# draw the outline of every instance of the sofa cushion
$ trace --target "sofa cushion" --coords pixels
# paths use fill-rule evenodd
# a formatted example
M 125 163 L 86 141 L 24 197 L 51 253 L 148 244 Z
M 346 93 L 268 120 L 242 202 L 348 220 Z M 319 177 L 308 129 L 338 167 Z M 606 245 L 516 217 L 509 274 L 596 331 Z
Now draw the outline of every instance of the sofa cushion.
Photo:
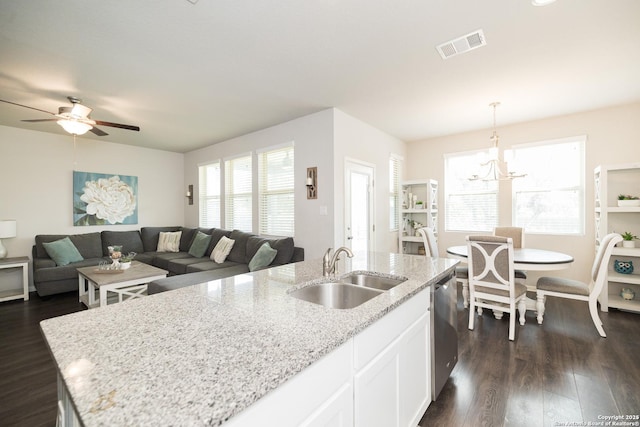
M 188 253 L 192 256 L 198 258 L 203 257 L 205 254 L 212 238 L 211 235 L 204 233 L 198 230 L 192 241 L 190 248 L 188 249 Z
M 168 260 L 167 266 L 167 270 L 168 270 L 173 274 L 183 274 L 187 273 L 187 267 L 192 264 L 200 263 L 205 261 L 205 258 L 198 258 L 190 256 L 185 258 L 179 258 Z
M 38 258 L 50 258 L 42 245 L 45 242 L 51 242 L 68 237 L 80 253 L 84 259 L 103 257 L 100 233 L 96 232 L 94 233 L 67 235 L 37 235 L 35 238 L 36 254 Z
M 179 252 L 188 252 L 190 248 L 194 238 L 198 231 L 208 234 L 208 229 L 203 229 L 191 228 L 181 227 L 182 234 L 180 240 L 180 245 Z
M 209 247 L 204 255 L 209 256 L 215 247 L 222 237 L 229 237 L 231 233 L 232 232 L 228 230 L 213 228 L 215 229 L 211 229 L 210 233 L 212 237 Z
M 249 260 L 246 259 L 246 252 L 248 239 L 252 236 L 254 236 L 254 234 L 238 230 L 234 230 L 230 233 L 229 238 L 235 241 L 234 246 L 229 254 L 228 259 L 231 261 L 241 263 L 248 263 Z
M 187 258 L 192 258 L 189 254 L 185 252 L 159 252 L 161 253 L 156 253 L 153 259 L 153 265 L 157 267 L 162 269 L 169 270 L 169 262 L 176 259 Z
M 260 247 L 266 242 L 268 242 L 271 248 L 276 250 L 277 252 L 275 259 L 271 263 L 271 265 L 283 265 L 289 263 L 292 259 L 294 251 L 294 243 L 293 238 L 289 237 L 275 238 L 277 237 L 263 237 L 252 235 L 247 242 L 247 249 L 245 262 L 249 263 Z
M 232 267 L 238 268 L 242 267 L 243 268 L 241 272 L 244 273 L 249 272 L 248 266 L 245 264 L 237 263 L 230 261 L 226 261 L 221 264 L 216 263 L 210 260 L 208 261 L 203 261 L 199 261 L 201 262 L 188 265 L 186 272 L 189 273 L 204 271 L 219 270 L 226 269 Z
M 249 270 L 253 272 L 254 271 L 265 268 L 275 259 L 277 252 L 276 250 L 271 248 L 268 242 L 265 242 L 258 250 L 255 254 L 251 260 L 248 265 Z
M 181 227 L 176 226 L 172 227 L 142 227 L 140 231 L 144 249 L 144 252 L 155 252 L 157 249 L 159 237 L 159 232 L 165 232 L 180 231 Z
M 174 232 L 160 232 L 158 241 L 157 252 L 180 252 L 180 240 L 182 235 L 182 231 L 176 231 Z
M 34 270 L 34 282 L 40 283 L 61 280 L 71 280 L 75 281 L 77 292 L 78 275 L 77 268 L 93 266 L 97 266 L 101 262 L 106 260 L 103 258 L 92 258 L 61 266 L 41 268 Z
M 43 246 L 49 257 L 54 260 L 57 266 L 64 266 L 74 262 L 82 261 L 84 259 L 75 246 L 67 236 L 65 238 L 51 242 L 44 242 Z
M 209 258 L 219 264 L 223 263 L 227 258 L 230 252 L 235 245 L 235 241 L 229 238 L 223 236 L 213 250 Z
M 123 254 L 131 252 L 141 253 L 144 252 L 144 248 L 140 234 L 138 230 L 126 231 L 111 231 L 107 230 L 101 232 L 102 242 L 102 247 L 103 255 L 108 256 L 108 246 L 114 246 L 118 245 L 122 247 Z

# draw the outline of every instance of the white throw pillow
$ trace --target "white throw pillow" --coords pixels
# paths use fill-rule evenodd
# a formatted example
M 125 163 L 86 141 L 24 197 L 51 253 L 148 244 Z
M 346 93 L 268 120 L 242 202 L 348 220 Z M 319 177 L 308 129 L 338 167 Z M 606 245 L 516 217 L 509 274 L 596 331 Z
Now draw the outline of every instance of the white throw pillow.
M 160 232 L 158 244 L 157 248 L 157 252 L 179 252 L 180 240 L 182 231 L 178 231 L 174 232 Z
M 235 240 L 230 239 L 224 236 L 223 236 L 216 245 L 213 250 L 210 256 L 210 259 L 219 264 L 223 263 L 230 252 L 235 242 Z

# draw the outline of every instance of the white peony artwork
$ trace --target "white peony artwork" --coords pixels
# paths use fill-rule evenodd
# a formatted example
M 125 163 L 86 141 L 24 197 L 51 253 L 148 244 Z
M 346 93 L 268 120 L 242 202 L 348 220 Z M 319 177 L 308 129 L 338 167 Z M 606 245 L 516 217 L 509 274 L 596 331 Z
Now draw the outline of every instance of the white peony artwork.
M 123 224 L 138 224 L 137 211 L 137 176 L 114 175 L 74 171 L 73 175 L 74 207 L 73 205 L 74 226 L 106 225 Z

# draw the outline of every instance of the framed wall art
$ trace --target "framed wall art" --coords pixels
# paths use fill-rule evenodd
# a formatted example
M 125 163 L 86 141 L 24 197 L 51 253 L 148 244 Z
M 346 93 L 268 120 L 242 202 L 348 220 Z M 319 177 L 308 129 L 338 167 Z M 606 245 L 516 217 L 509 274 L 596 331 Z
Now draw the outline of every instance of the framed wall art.
M 122 224 L 138 224 L 138 207 L 137 203 L 138 183 L 138 176 L 115 175 L 89 172 L 73 171 L 73 226 L 109 225 Z

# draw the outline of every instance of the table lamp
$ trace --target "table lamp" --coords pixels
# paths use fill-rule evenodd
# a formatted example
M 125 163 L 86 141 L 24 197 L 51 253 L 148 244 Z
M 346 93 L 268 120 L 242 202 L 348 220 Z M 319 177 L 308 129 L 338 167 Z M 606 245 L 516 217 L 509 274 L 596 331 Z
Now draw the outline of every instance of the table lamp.
M 12 238 L 16 237 L 17 228 L 15 220 L 0 220 L 0 259 L 7 257 L 7 250 L 3 245 L 1 239 L 6 238 Z

